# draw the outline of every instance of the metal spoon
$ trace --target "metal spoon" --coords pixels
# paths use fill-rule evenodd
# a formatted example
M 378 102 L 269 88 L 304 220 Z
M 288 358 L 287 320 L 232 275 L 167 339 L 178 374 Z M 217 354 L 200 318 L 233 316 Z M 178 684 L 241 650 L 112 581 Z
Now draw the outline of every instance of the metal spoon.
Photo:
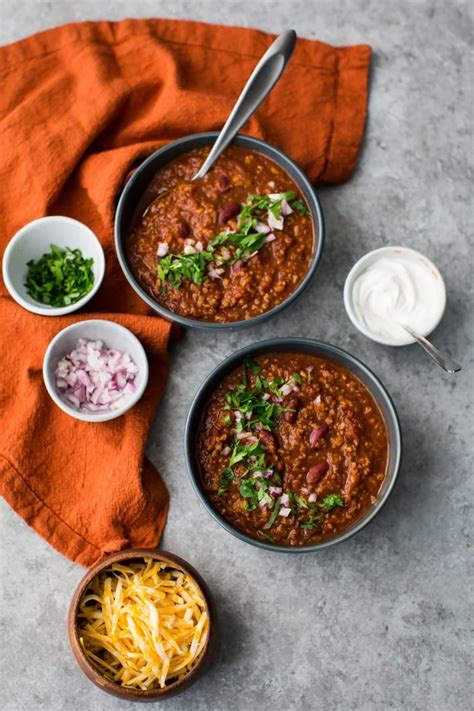
M 415 331 L 410 327 L 408 325 L 400 324 L 419 344 L 438 365 L 447 372 L 452 373 L 459 372 L 461 369 L 461 365 L 439 350 L 429 341 L 426 338 Z
M 280 35 L 272 44 L 261 59 L 250 76 L 233 109 L 202 166 L 191 180 L 196 180 L 204 177 L 218 157 L 235 136 L 240 129 L 261 104 L 279 79 L 294 51 L 297 36 L 295 30 L 289 30 Z
M 290 59 L 295 47 L 297 36 L 295 30 L 288 30 L 279 36 L 270 46 L 254 69 L 216 140 L 211 150 L 201 167 L 191 180 L 195 181 L 204 177 L 222 152 L 233 139 L 240 129 L 257 109 L 277 82 Z M 166 189 L 153 198 L 152 202 L 148 204 L 142 214 L 144 218 L 152 205 L 170 192 Z

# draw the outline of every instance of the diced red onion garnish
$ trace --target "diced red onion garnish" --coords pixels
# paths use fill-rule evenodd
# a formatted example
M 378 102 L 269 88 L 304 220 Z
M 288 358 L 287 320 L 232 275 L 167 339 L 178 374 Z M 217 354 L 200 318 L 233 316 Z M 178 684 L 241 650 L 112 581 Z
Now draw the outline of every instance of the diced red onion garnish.
M 238 422 L 243 419 L 243 414 L 239 411 L 234 411 L 233 413 L 236 421 Z
M 282 199 L 283 195 L 283 193 L 270 193 L 266 196 L 271 200 L 274 202 L 279 200 Z
M 291 512 L 291 508 L 285 507 L 281 507 L 283 508 L 280 508 L 278 515 L 282 517 L 288 517 Z
M 270 480 L 273 478 L 274 474 L 273 470 L 266 470 L 263 475 L 266 480 Z
M 262 476 L 262 472 L 258 470 L 257 470 L 253 472 L 252 475 L 253 478 L 261 477 Z
M 183 250 L 185 255 L 189 255 L 197 253 L 196 252 L 196 250 L 194 246 L 190 244 L 185 244 L 184 246 L 184 250 Z
M 308 502 L 311 503 L 313 503 L 317 501 L 317 494 L 315 493 L 311 493 L 308 498 Z
M 221 275 L 225 270 L 222 268 L 213 268 L 209 269 L 208 274 L 211 278 L 217 278 L 222 279 Z
M 252 415 L 252 411 L 249 412 L 245 414 L 245 418 L 248 422 L 251 419 Z
M 313 400 L 314 404 L 319 405 L 321 404 L 321 396 L 318 394 L 316 398 Z
M 265 508 L 267 506 L 267 502 L 263 499 L 259 501 L 259 507 L 261 508 Z M 258 483 L 257 481 L 256 487 L 258 488 Z
M 262 396 L 262 400 L 267 401 L 270 399 L 270 394 L 268 393 L 264 393 Z
M 157 255 L 159 257 L 163 257 L 167 255 L 169 251 L 169 245 L 165 242 L 160 242 L 159 244 L 158 242 Z
M 281 203 L 281 214 L 286 217 L 286 216 L 290 215 L 293 211 L 293 210 L 286 199 L 283 199 Z
M 288 383 L 283 384 L 280 389 L 281 394 L 284 396 L 288 395 L 289 393 L 293 391 L 293 384 L 288 382 Z
M 289 496 L 287 493 L 283 493 L 281 497 L 281 502 L 282 506 L 287 507 L 288 507 L 290 503 Z
M 194 245 L 195 241 L 193 238 L 186 238 L 184 241 L 185 244 L 188 245 Z
M 271 232 L 271 230 L 267 223 L 262 222 L 258 222 L 255 228 L 256 231 L 263 234 L 267 234 Z
M 55 370 L 56 386 L 61 395 L 79 410 L 93 412 L 106 411 L 120 407 L 124 395 L 135 392 L 136 386 L 134 382 L 138 369 L 128 354 L 110 349 L 100 340 L 90 341 L 79 339 L 75 349 L 60 360 Z
M 223 260 L 227 260 L 226 261 L 231 259 L 231 254 L 229 249 L 225 247 L 222 247 L 220 251 L 220 258 L 221 256 Z
M 275 234 L 271 233 L 269 234 L 268 234 L 265 241 L 268 243 L 272 242 L 276 240 L 276 238 Z
M 312 372 L 314 370 L 315 366 L 314 365 L 310 365 L 305 368 L 307 370 L 305 371 Z
M 196 251 L 197 252 L 199 253 L 203 251 L 203 244 L 201 241 L 197 241 L 195 245 Z
M 283 488 L 279 487 L 270 486 L 268 491 L 271 497 L 272 496 L 274 498 L 278 498 L 281 494 L 282 493 L 282 489 Z
M 269 181 L 267 184 L 270 189 L 275 189 L 276 185 L 274 181 Z
M 274 215 L 270 209 L 267 212 L 267 218 L 268 224 L 271 229 L 272 230 L 276 229 L 281 230 L 283 229 L 284 221 L 283 217 L 277 218 Z
M 229 455 L 231 451 L 231 448 L 227 446 L 224 449 L 223 447 L 222 454 L 225 456 Z

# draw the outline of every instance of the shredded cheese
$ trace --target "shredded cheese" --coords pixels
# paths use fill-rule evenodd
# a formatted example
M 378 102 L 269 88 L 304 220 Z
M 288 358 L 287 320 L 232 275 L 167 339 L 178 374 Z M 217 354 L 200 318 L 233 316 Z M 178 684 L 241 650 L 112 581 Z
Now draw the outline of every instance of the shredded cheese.
M 129 565 L 113 564 L 94 578 L 80 602 L 78 617 L 79 638 L 85 654 L 95 668 L 108 678 L 124 686 L 145 690 L 160 687 L 185 676 L 195 664 L 206 644 L 209 628 L 207 608 L 202 592 L 189 576 L 163 562 L 148 558 L 141 562 L 134 562 Z

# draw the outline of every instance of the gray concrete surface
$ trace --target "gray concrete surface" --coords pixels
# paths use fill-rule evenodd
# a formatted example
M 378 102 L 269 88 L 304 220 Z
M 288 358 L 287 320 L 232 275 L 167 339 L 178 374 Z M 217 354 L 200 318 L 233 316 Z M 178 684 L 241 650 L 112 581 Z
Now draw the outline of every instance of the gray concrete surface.
M 467 2 L 338 0 L 320 2 L 277 0 L 226 2 L 216 0 L 52 2 L 0 1 L 0 42 L 9 42 L 46 27 L 73 20 L 161 15 L 254 26 L 276 32 L 292 26 L 303 36 L 340 44 L 369 41 L 375 51 L 366 143 L 357 174 L 348 185 L 320 190 L 328 227 L 327 249 L 314 282 L 296 306 L 263 327 L 229 335 L 189 332 L 173 349 L 173 367 L 150 441 L 149 454 L 162 471 L 171 492 L 171 513 L 162 546 L 192 561 L 214 589 L 222 616 L 222 652 L 210 673 L 184 695 L 165 703 L 170 711 L 368 710 L 464 711 L 471 708 L 474 691 L 472 668 L 473 586 L 471 537 L 473 492 L 472 449 L 472 263 L 469 237 L 474 225 L 469 181 L 472 177 L 472 16 Z M 193 393 L 208 370 L 238 346 L 267 337 L 286 334 L 320 337 L 354 352 L 381 376 L 396 400 L 405 436 L 405 458 L 399 482 L 381 515 L 356 538 L 316 555 L 285 557 L 256 550 L 232 538 L 213 522 L 197 501 L 186 476 L 182 449 L 183 421 Z M 2 706 L 5 711 L 79 711 L 132 708 L 103 694 L 85 679 L 69 653 L 65 623 L 68 600 L 83 570 L 57 554 L 3 504 L 1 508 L 2 633 Z M 465 369 L 455 377 L 442 374 L 416 346 L 392 350 L 367 341 L 348 322 L 342 304 L 342 283 L 352 263 L 368 249 L 387 244 L 403 244 L 421 250 L 434 260 L 446 279 L 449 308 L 433 339 L 459 358 Z

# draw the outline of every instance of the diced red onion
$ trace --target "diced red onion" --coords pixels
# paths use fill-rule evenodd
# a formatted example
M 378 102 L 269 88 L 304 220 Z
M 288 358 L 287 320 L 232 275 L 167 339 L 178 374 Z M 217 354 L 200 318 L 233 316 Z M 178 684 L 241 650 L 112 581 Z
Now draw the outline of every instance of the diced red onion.
M 258 470 L 257 470 L 253 472 L 252 475 L 253 478 L 261 477 L 262 476 L 262 472 Z
M 222 268 L 213 268 L 209 269 L 208 274 L 211 278 L 217 278 L 222 279 L 221 274 L 223 274 L 225 270 Z
M 283 195 L 283 193 L 270 193 L 266 196 L 271 200 L 274 202 L 279 200 L 282 199 Z
M 314 365 L 310 365 L 305 368 L 307 370 L 305 371 L 312 372 L 314 370 L 315 366 Z
M 263 508 L 267 507 L 267 502 L 263 499 L 259 501 L 259 507 L 263 509 Z M 259 487 L 256 484 L 257 488 Z M 258 482 L 257 483 L 258 485 Z
M 313 503 L 317 501 L 317 494 L 315 493 L 311 493 L 308 498 L 308 502 L 311 503 Z
M 282 506 L 287 507 L 288 507 L 290 503 L 289 496 L 287 493 L 283 493 L 281 497 L 281 502 Z
M 293 211 L 293 210 L 286 199 L 283 199 L 281 203 L 281 214 L 286 217 L 286 216 L 290 215 Z
M 252 411 L 249 412 L 245 414 L 245 418 L 248 422 L 251 419 L 252 415 Z
M 203 251 L 203 244 L 201 241 L 197 241 L 195 245 L 196 251 L 197 252 L 199 253 Z
M 163 257 L 167 255 L 169 251 L 169 245 L 165 242 L 160 242 L 159 244 L 158 242 L 157 255 L 159 257 Z
M 269 181 L 267 184 L 270 189 L 275 189 L 276 185 L 274 181 L 272 180 L 273 181 Z
M 184 246 L 184 250 L 183 250 L 185 255 L 189 255 L 197 253 L 196 252 L 196 250 L 194 246 L 190 244 L 185 244 Z
M 280 508 L 278 515 L 282 517 L 288 517 L 291 512 L 291 508 L 285 507 L 281 507 L 283 508 Z
M 110 349 L 100 340 L 90 341 L 79 339 L 75 349 L 60 360 L 57 364 L 55 372 L 56 380 L 56 386 L 63 397 L 81 411 L 91 412 L 106 411 L 120 407 L 123 396 L 135 392 L 136 386 L 134 382 L 138 369 L 128 354 Z
M 267 401 L 270 399 L 270 394 L 268 393 L 264 393 L 262 396 L 262 400 Z
M 321 404 L 321 396 L 318 394 L 314 400 L 314 404 L 319 405 Z
M 229 249 L 225 247 L 222 247 L 220 251 L 220 256 L 223 260 L 227 260 L 226 261 L 231 259 L 231 253 Z
M 274 498 L 278 498 L 281 494 L 282 492 L 282 488 L 280 487 L 270 486 L 268 491 L 271 497 L 272 496 Z
M 280 387 L 280 391 L 283 396 L 285 396 L 289 394 L 293 391 L 293 384 L 288 382 L 284 384 Z
M 243 414 L 239 411 L 238 410 L 233 412 L 235 419 L 238 423 L 243 418 Z
M 281 230 L 283 229 L 284 221 L 283 217 L 277 218 L 274 215 L 270 209 L 267 212 L 267 218 L 268 224 L 271 229 L 272 230 L 276 229 Z
M 275 234 L 271 233 L 269 234 L 268 234 L 265 241 L 268 243 L 272 242 L 276 240 L 276 238 Z
M 188 245 L 194 245 L 195 241 L 193 238 L 186 238 L 184 241 L 185 244 Z
M 231 451 L 231 448 L 227 446 L 223 448 L 222 453 L 225 456 L 229 455 Z
M 266 470 L 263 475 L 266 480 L 270 480 L 273 478 L 274 474 L 273 470 L 268 469 L 270 470 Z
M 263 234 L 267 234 L 271 232 L 269 225 L 263 222 L 258 222 L 256 226 L 255 227 L 256 231 Z

